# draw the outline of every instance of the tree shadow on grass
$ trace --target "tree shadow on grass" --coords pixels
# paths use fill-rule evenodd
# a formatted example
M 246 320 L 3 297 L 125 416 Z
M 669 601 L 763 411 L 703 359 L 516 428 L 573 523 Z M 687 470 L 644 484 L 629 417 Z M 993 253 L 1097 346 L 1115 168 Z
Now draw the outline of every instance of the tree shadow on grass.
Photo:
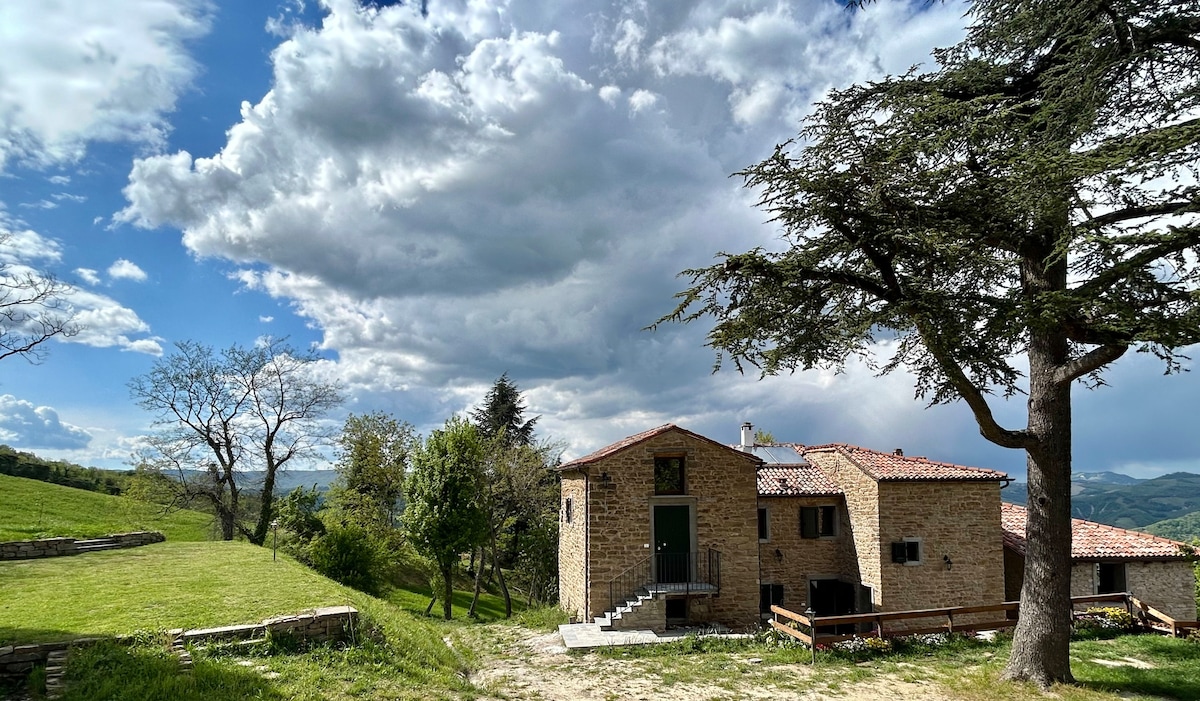
M 1111 650 L 1095 651 L 1090 648 L 1074 648 L 1073 655 L 1077 653 L 1085 664 L 1073 664 L 1077 685 L 1092 690 L 1125 694 L 1132 693 L 1155 697 L 1200 700 L 1200 644 L 1153 635 L 1138 635 L 1120 639 L 1122 645 Z M 1143 660 L 1153 664 L 1154 668 L 1146 669 L 1120 664 L 1131 659 Z M 1094 660 L 1115 658 L 1116 666 L 1103 665 Z
M 157 646 L 126 646 L 109 642 L 101 643 L 73 651 L 67 667 L 65 701 L 158 701 L 164 699 L 175 701 L 207 701 L 213 699 L 233 701 L 248 699 L 282 700 L 289 697 L 257 671 L 213 660 L 197 659 L 190 673 L 181 670 L 178 658 Z
M 430 599 L 431 591 L 429 587 L 408 586 L 394 588 L 384 596 L 388 601 L 406 610 L 419 615 L 423 613 Z M 487 622 L 503 620 L 505 612 L 503 598 L 496 594 L 483 592 L 476 608 L 476 622 Z M 473 591 L 456 589 L 452 598 L 454 619 L 465 618 L 473 597 Z M 525 602 L 517 596 L 512 597 L 513 614 L 515 615 L 526 609 Z M 431 617 L 442 618 L 442 605 L 440 601 L 434 605 Z

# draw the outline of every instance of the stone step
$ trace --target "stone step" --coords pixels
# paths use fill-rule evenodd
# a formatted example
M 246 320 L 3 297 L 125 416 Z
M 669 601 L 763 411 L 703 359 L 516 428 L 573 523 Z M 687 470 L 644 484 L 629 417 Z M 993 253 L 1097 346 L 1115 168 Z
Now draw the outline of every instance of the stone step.
M 123 547 L 120 543 L 113 542 L 90 545 L 77 545 L 76 550 L 77 553 L 102 551 L 115 549 L 119 549 Z

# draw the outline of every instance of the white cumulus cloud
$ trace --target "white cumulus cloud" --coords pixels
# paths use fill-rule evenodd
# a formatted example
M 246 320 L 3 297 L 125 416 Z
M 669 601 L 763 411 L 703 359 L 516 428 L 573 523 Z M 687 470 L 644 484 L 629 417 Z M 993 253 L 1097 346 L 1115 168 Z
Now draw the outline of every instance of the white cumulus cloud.
M 87 430 L 61 421 L 56 411 L 49 406 L 38 406 L 9 394 L 0 395 L 0 441 L 17 448 L 36 449 L 41 448 L 65 450 L 87 448 L 93 437 Z
M 131 141 L 161 146 L 168 124 L 164 116 L 172 110 L 181 91 L 197 70 L 185 47 L 186 42 L 209 31 L 211 9 L 208 0 L 106 0 L 102 2 L 73 2 L 66 0 L 6 0 L 0 4 L 0 34 L 4 44 L 0 56 L 0 173 L 15 161 L 40 167 L 76 161 L 83 155 L 88 141 Z
M 118 259 L 107 270 L 108 275 L 113 279 L 118 279 L 131 280 L 137 282 L 141 282 L 147 280 L 147 275 L 141 268 L 131 261 L 124 259 Z

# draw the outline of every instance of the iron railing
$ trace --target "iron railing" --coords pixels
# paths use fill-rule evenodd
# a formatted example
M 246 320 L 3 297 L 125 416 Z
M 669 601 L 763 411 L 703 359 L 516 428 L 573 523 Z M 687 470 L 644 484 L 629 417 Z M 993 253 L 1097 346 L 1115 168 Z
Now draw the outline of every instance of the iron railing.
M 719 594 L 721 582 L 721 553 L 711 548 L 705 551 L 678 553 L 657 553 L 640 561 L 609 581 L 609 611 L 615 611 L 617 606 L 634 599 L 639 595 L 648 595 L 652 592 L 689 595 L 696 594 Z

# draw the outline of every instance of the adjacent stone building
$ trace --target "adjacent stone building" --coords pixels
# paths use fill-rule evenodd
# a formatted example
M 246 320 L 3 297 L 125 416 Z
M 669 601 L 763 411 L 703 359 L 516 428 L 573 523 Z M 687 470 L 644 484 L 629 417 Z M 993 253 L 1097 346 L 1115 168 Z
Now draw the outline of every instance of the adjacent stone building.
M 1177 620 L 1191 621 L 1197 618 L 1193 557 L 1182 543 L 1156 536 L 1079 519 L 1072 519 L 1072 559 L 1071 582 L 1072 596 L 1127 592 Z M 1027 513 L 1024 507 L 1005 503 L 1002 510 L 1005 593 L 1008 600 L 1019 600 L 1026 552 L 1025 534 Z
M 1009 480 L 1003 473 L 845 445 L 754 444 L 748 423 L 737 446 L 726 446 L 670 423 L 630 437 L 561 466 L 560 543 L 560 603 L 575 621 L 600 623 L 604 628 L 662 630 L 674 623 L 720 623 L 740 630 L 757 626 L 773 602 L 799 612 L 810 608 L 822 615 L 996 604 L 1018 598 L 1024 557 L 1024 510 L 1001 502 L 1000 489 Z M 1073 586 L 1076 594 L 1127 590 L 1179 620 L 1194 619 L 1191 561 L 1173 541 L 1076 520 Z

